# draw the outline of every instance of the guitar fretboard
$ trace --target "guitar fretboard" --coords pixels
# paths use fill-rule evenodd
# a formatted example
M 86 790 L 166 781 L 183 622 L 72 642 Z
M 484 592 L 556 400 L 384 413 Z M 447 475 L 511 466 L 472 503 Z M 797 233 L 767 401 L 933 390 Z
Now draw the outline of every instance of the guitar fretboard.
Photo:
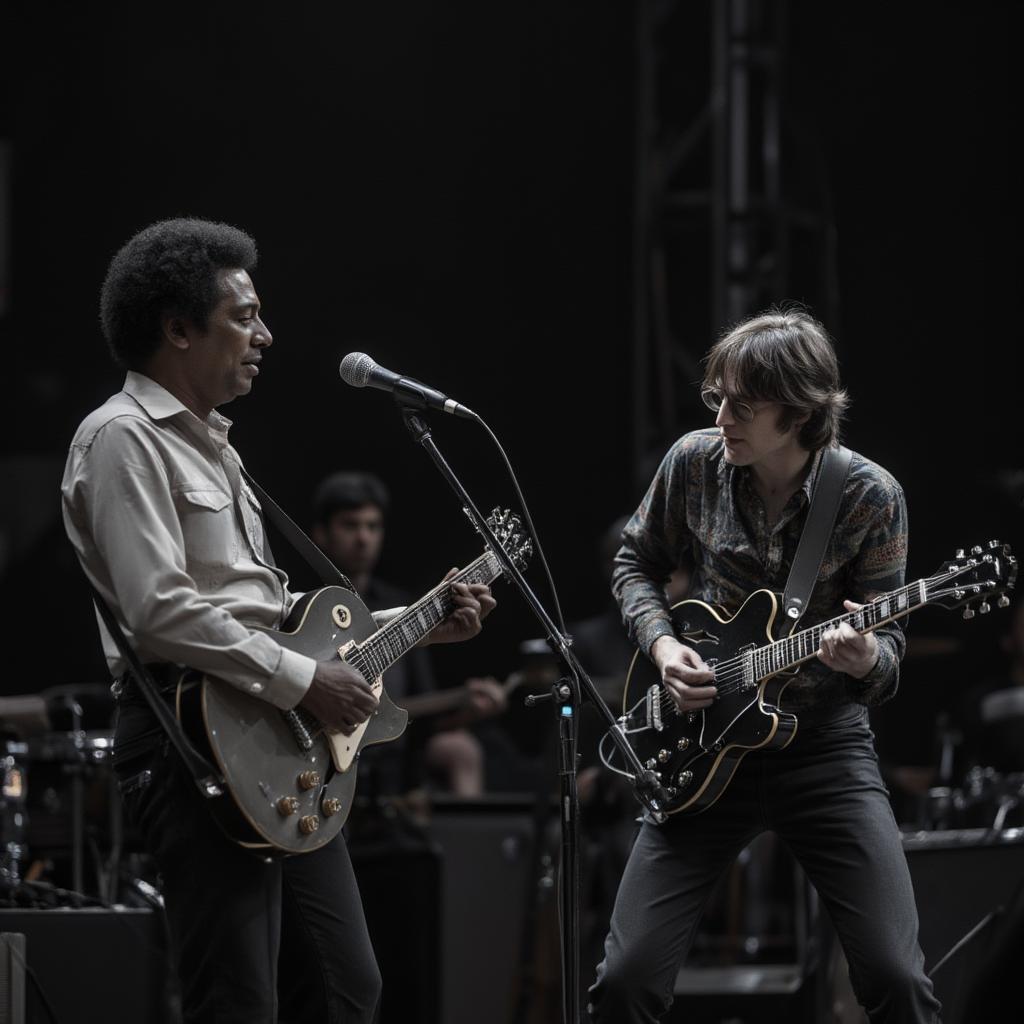
M 815 656 L 820 647 L 823 634 L 845 622 L 851 624 L 858 632 L 867 633 L 892 620 L 902 616 L 928 602 L 928 590 L 926 581 L 922 579 L 877 598 L 860 609 L 823 622 L 751 652 L 753 676 L 758 680 L 793 667 Z
M 450 614 L 455 607 L 452 592 L 452 585 L 457 582 L 489 584 L 502 573 L 501 565 L 492 552 L 486 551 L 451 580 L 442 584 L 410 606 L 363 642 L 347 659 L 368 681 L 377 678 L 411 649 Z

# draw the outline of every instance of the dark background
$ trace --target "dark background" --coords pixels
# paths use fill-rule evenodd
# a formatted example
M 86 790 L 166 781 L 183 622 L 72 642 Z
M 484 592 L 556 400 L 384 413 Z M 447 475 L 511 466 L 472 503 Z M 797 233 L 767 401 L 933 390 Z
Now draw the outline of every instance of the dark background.
M 504 5 L 437 2 L 426 4 L 7 5 L 8 31 L 0 31 L 7 203 L 0 325 L 3 365 L 0 585 L 8 634 L 4 693 L 103 678 L 90 608 L 59 523 L 58 484 L 68 441 L 83 415 L 121 386 L 97 326 L 97 296 L 108 259 L 131 234 L 155 219 L 187 213 L 237 223 L 255 236 L 263 254 L 255 279 L 275 341 L 251 396 L 228 407 L 235 442 L 255 476 L 303 523 L 319 477 L 337 468 L 372 469 L 388 481 L 396 501 L 381 575 L 419 591 L 480 551 L 451 493 L 407 435 L 385 394 L 347 389 L 335 372 L 345 352 L 365 350 L 384 366 L 421 378 L 479 411 L 503 441 L 527 495 L 569 620 L 598 612 L 606 599 L 596 555 L 599 536 L 641 494 L 630 453 L 631 251 L 634 49 L 631 4 L 547 2 Z M 1022 541 L 1018 301 L 1019 197 L 1009 150 L 1018 120 L 1014 49 L 1021 25 L 1018 4 L 835 6 L 802 1 L 789 4 L 786 114 L 805 141 L 785 169 L 795 183 L 813 158 L 832 196 L 838 241 L 839 320 L 831 324 L 853 403 L 847 443 L 889 468 L 906 487 L 911 520 L 910 578 L 931 573 L 955 548 L 997 536 Z M 920 656 L 905 667 L 903 711 L 926 749 L 937 674 L 946 689 L 998 662 L 996 615 L 967 627 L 945 612 L 924 610 L 910 635 L 948 635 L 964 645 L 957 663 Z M 539 630 L 508 588 L 482 639 L 438 654 L 447 678 L 514 668 L 518 643 Z M 436 416 L 436 438 L 482 508 L 512 502 L 511 491 L 484 433 L 468 424 Z M 710 20 L 706 3 L 673 20 L 673 78 L 681 108 L 696 107 L 708 91 Z M 706 273 L 671 281 L 693 311 L 681 339 L 698 355 L 723 325 L 710 323 Z M 810 285 L 776 299 L 808 299 Z M 535 562 L 529 578 L 548 600 Z

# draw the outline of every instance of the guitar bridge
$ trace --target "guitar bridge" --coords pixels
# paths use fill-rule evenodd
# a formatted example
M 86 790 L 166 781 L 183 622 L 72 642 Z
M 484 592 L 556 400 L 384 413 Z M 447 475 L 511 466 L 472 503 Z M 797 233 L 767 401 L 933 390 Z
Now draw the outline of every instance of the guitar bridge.
M 647 715 L 647 720 L 648 726 L 653 728 L 658 731 L 663 730 L 663 724 L 661 714 L 660 685 L 656 684 L 649 687 L 646 695 Z

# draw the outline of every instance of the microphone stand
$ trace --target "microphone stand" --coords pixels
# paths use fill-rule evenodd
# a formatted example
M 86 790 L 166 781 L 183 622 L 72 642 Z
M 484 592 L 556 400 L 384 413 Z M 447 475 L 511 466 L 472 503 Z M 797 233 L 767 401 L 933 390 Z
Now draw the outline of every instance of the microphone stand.
M 563 1024 L 579 1024 L 579 869 L 577 844 L 578 808 L 575 755 L 576 743 L 576 709 L 584 697 L 589 698 L 603 718 L 631 773 L 637 796 L 656 820 L 665 821 L 664 795 L 653 770 L 645 768 L 625 738 L 623 726 L 610 710 L 571 648 L 571 639 L 561 633 L 500 543 L 434 442 L 429 427 L 417 413 L 425 406 L 422 396 L 414 392 L 405 393 L 396 389 L 393 394 L 407 428 L 415 441 L 421 445 L 454 491 L 475 528 L 485 539 L 490 549 L 545 631 L 548 644 L 566 667 L 566 678 L 559 680 L 552 689 L 551 698 L 557 706 L 560 796 L 561 846 L 561 878 L 560 907 L 562 958 L 561 964 Z

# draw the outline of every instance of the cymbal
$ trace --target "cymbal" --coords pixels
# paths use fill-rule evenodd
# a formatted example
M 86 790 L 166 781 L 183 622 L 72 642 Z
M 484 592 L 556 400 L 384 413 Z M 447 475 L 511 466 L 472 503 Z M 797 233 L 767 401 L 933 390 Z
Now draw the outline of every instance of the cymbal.
M 86 698 L 104 703 L 115 704 L 110 682 L 88 682 L 57 685 L 41 690 L 40 694 L 48 703 L 64 697 Z
M 990 723 L 1007 719 L 1015 719 L 1024 721 L 1024 687 L 1018 686 L 1009 686 L 1003 689 L 991 692 L 982 699 L 980 706 L 980 713 L 983 722 Z M 1024 759 L 1024 750 L 1021 757 Z
M 51 727 L 46 703 L 42 696 L 37 694 L 0 697 L 0 730 L 9 729 L 21 737 L 27 737 L 47 732 Z

